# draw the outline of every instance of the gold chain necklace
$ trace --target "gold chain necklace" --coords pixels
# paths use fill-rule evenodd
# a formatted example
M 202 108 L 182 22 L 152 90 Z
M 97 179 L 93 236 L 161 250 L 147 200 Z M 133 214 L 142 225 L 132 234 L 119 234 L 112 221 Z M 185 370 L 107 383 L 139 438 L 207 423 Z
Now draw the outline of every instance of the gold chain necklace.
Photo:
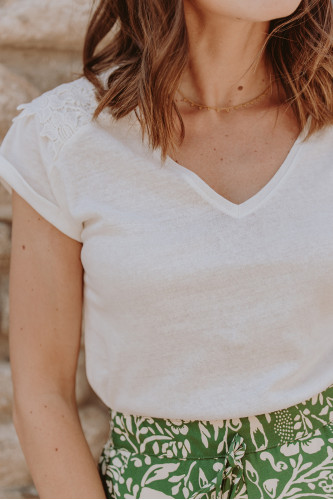
M 223 107 L 213 107 L 197 103 L 185 97 L 179 89 L 178 92 L 182 97 L 181 102 L 188 103 L 191 107 L 195 107 L 201 110 L 203 109 L 208 110 L 213 110 L 219 112 L 223 111 L 229 113 L 230 111 L 248 107 L 258 102 L 262 99 L 268 94 L 271 87 L 271 83 L 261 94 L 247 102 L 239 104 L 235 106 Z

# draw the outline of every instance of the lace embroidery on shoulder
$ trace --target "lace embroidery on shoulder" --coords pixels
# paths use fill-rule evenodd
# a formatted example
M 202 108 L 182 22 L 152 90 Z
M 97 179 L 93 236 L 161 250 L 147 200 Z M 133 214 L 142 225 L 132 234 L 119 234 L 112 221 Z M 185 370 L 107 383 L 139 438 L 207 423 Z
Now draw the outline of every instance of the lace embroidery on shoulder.
M 30 102 L 19 105 L 16 110 L 23 110 L 20 114 L 15 117 L 13 121 L 25 116 L 37 115 L 40 127 L 40 135 L 49 139 L 49 145 L 53 158 L 55 159 L 64 145 L 74 134 L 77 130 L 91 121 L 93 113 L 97 105 L 93 85 L 82 77 L 72 82 L 63 84 L 41 95 Z

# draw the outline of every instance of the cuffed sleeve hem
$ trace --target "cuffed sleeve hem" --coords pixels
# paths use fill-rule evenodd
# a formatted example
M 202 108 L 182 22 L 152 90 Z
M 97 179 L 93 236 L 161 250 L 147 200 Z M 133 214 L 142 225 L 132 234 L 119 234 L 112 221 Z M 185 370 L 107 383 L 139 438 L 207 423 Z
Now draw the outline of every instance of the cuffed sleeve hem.
M 8 192 L 11 194 L 13 189 L 44 218 L 64 234 L 82 243 L 81 235 L 82 227 L 76 225 L 71 222 L 70 215 L 67 216 L 59 207 L 40 195 L 34 190 L 31 187 L 7 159 L 0 155 L 0 181 Z

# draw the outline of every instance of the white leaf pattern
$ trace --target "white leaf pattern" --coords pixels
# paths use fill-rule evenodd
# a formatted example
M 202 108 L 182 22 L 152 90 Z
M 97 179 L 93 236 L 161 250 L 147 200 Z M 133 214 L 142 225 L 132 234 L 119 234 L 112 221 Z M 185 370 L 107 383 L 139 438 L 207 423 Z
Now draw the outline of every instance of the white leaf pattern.
M 150 417 L 133 417 L 114 415 L 114 430 L 100 457 L 99 468 L 103 482 L 109 498 L 287 498 L 333 498 L 333 424 L 329 408 L 333 408 L 333 384 L 327 391 L 291 408 L 247 418 L 227 420 L 221 422 L 197 421 L 193 422 L 177 419 L 172 420 L 154 419 Z M 247 447 L 244 458 L 227 456 L 236 429 L 242 432 Z M 224 468 L 222 482 L 217 490 L 217 478 Z
M 269 479 L 265 481 L 264 480 L 263 487 L 264 489 L 271 499 L 272 498 L 276 498 L 276 494 L 277 488 L 279 481 L 278 479 Z
M 178 469 L 179 465 L 180 464 L 165 463 L 167 464 L 155 465 L 149 467 L 142 479 L 142 485 L 146 485 L 149 484 L 154 481 L 161 480 L 168 478 L 169 474 L 174 471 Z

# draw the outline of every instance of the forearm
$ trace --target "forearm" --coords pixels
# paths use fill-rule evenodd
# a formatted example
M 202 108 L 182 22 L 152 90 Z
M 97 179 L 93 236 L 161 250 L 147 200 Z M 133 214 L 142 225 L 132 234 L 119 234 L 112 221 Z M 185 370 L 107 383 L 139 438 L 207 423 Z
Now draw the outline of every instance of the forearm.
M 30 398 L 28 403 L 24 402 L 16 403 L 14 417 L 15 425 L 24 454 L 37 490 L 41 498 L 106 498 L 94 459 L 84 436 L 76 408 L 68 403 L 65 399 L 56 394 L 46 395 Z

